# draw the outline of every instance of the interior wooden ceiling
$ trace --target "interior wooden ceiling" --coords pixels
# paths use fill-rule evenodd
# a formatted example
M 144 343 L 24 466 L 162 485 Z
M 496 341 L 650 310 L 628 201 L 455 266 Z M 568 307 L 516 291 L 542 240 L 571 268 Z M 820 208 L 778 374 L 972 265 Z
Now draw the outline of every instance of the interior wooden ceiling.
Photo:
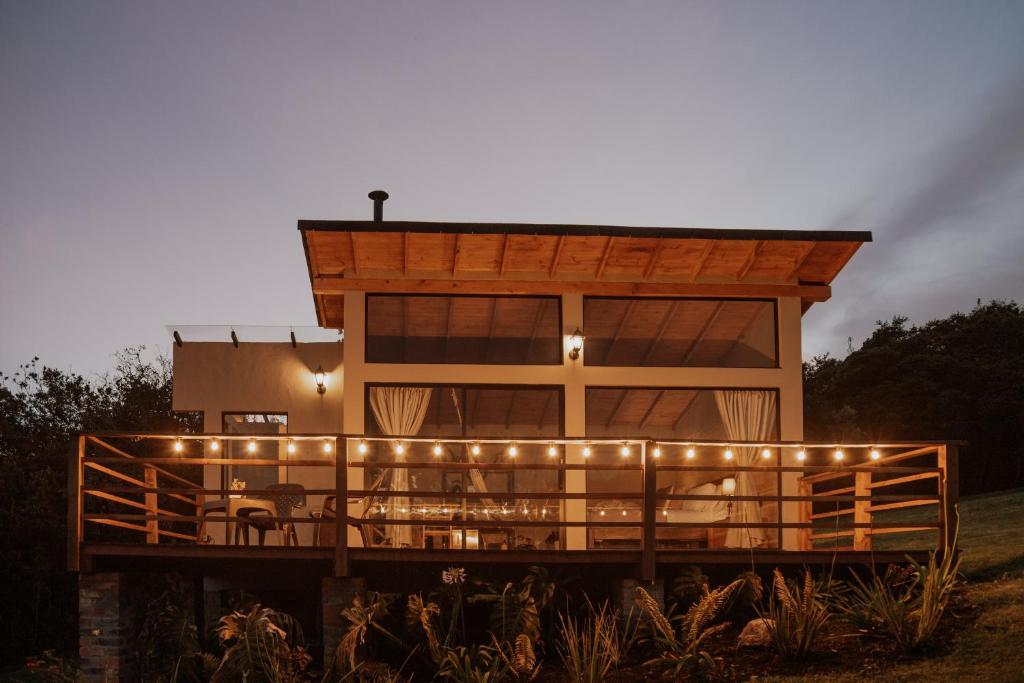
M 339 221 L 299 221 L 320 325 L 341 328 L 344 324 L 343 295 L 346 290 L 427 293 L 486 293 L 555 294 L 565 291 L 614 295 L 665 296 L 719 295 L 724 296 L 801 296 L 806 306 L 828 298 L 830 284 L 861 244 L 871 239 L 869 232 L 725 230 L 588 226 L 451 224 Z

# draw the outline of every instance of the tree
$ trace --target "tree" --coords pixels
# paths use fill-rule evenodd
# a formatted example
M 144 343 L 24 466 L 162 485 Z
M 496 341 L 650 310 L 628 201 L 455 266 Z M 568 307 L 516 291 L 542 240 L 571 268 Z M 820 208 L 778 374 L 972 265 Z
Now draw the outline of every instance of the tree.
M 1024 309 L 1014 302 L 994 301 L 974 308 L 969 314 L 959 313 L 919 326 L 909 325 L 905 316 L 879 323 L 872 336 L 843 360 L 821 355 L 804 364 L 805 408 L 805 431 L 810 440 L 966 440 L 968 444 L 961 454 L 961 493 L 969 494 L 1024 485 L 1024 340 Z
M 66 507 L 67 465 L 75 434 L 80 431 L 117 430 L 199 431 L 195 417 L 178 415 L 171 411 L 171 372 L 169 360 L 143 361 L 141 347 L 119 352 L 114 372 L 92 379 L 39 364 L 37 357 L 10 376 L 0 373 L 0 564 L 5 580 L 0 583 L 0 619 L 7 637 L 0 639 L 0 665 L 18 662 L 27 655 L 52 647 L 68 653 L 74 648 L 77 632 L 77 578 L 66 571 Z

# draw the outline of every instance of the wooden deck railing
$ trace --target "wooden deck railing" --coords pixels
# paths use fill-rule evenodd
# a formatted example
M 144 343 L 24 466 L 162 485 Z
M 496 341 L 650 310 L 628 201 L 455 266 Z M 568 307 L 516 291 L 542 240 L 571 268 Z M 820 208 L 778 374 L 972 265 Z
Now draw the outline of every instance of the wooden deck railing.
M 109 433 L 80 435 L 69 465 L 68 558 L 71 569 L 78 570 L 83 543 L 214 544 L 221 531 L 226 545 L 231 526 L 252 524 L 253 517 L 231 512 L 256 500 L 281 500 L 282 491 L 273 487 L 240 491 L 226 487 L 225 468 L 280 469 L 274 480 L 299 481 L 308 504 L 302 515 L 260 514 L 259 523 L 313 529 L 295 534 L 304 546 L 317 544 L 333 555 L 335 574 L 348 574 L 352 550 L 369 547 L 394 550 L 402 537 L 404 546 L 429 550 L 433 538 L 446 550 L 471 552 L 490 543 L 509 549 L 599 554 L 608 549 L 639 551 L 642 577 L 653 577 L 659 550 L 686 551 L 768 549 L 779 551 L 875 550 L 874 538 L 917 538 L 923 533 L 935 539 L 928 547 L 945 548 L 953 533 L 957 488 L 957 447 L 947 443 L 855 444 L 766 443 L 616 439 L 389 439 L 339 435 L 186 435 Z M 375 487 L 370 479 L 399 471 L 414 474 L 418 481 L 408 490 Z M 491 489 L 503 481 L 503 490 L 478 490 L 485 476 Z M 443 477 L 460 480 L 459 487 L 444 486 Z M 210 515 L 220 500 L 222 514 Z

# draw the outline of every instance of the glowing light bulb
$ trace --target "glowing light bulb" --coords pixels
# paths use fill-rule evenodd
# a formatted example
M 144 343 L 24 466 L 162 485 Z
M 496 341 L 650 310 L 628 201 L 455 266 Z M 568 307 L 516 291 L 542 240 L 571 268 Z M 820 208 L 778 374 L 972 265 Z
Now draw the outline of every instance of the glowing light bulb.
M 518 453 L 518 449 L 515 444 L 511 444 L 508 448 L 507 452 L 508 452 L 509 457 L 515 458 Z
M 662 512 L 662 516 L 668 516 L 668 511 L 667 509 L 663 509 Z
M 881 456 L 880 452 L 878 450 L 874 449 L 870 451 L 870 458 L 873 460 L 879 460 Z
M 833 455 L 834 459 L 838 462 L 842 461 L 844 458 L 844 454 L 842 450 L 836 449 L 838 450 L 835 450 Z
M 654 458 L 660 458 L 661 456 L 661 448 L 659 447 L 655 447 L 652 453 Z
M 624 457 L 628 457 L 630 454 L 630 449 L 628 445 L 624 444 L 623 444 L 620 450 L 620 454 Z
M 600 510 L 599 515 L 603 517 L 604 515 L 605 517 L 605 510 Z
M 365 441 L 361 441 L 358 445 L 357 449 L 360 454 L 366 454 L 368 450 L 368 445 Z
M 333 449 L 332 443 L 329 441 L 325 441 L 323 444 L 322 448 L 324 453 L 331 453 Z
M 405 445 L 399 442 L 394 445 L 394 451 L 396 455 L 403 455 L 405 452 Z
M 802 462 L 806 460 L 806 454 L 804 450 L 801 450 L 797 451 L 796 456 L 797 461 Z
M 763 459 L 768 459 L 771 457 L 771 453 L 770 449 L 766 448 L 764 449 L 763 449 L 761 454 Z
M 695 449 L 691 448 L 688 448 L 685 453 L 685 455 L 686 459 L 690 460 L 694 459 L 696 454 Z
M 725 460 L 729 461 L 733 459 L 733 451 L 730 449 L 726 449 L 724 453 L 724 456 Z
M 548 447 L 547 451 L 547 455 L 550 457 L 554 457 L 556 456 L 558 451 L 557 450 L 556 446 L 552 444 Z
M 471 448 L 471 451 L 472 455 L 479 455 L 481 451 L 481 448 L 479 444 L 473 444 Z
M 433 447 L 432 451 L 435 456 L 441 456 L 443 451 L 442 447 L 440 443 L 435 443 Z
M 289 441 L 287 445 L 287 453 L 292 454 L 296 453 L 297 448 L 295 443 L 291 441 Z
M 211 451 L 216 452 L 220 450 L 220 441 L 215 439 L 211 441 L 210 445 Z
M 624 508 L 621 512 L 621 516 L 625 517 L 626 515 L 627 517 L 627 512 Z
M 254 453 L 256 450 L 256 444 L 255 440 L 250 440 L 247 445 L 247 451 L 250 453 Z
M 183 451 L 183 444 L 181 440 L 177 439 L 174 444 L 173 448 L 175 452 L 179 453 Z
M 585 445 L 582 450 L 582 454 L 584 458 L 589 458 L 591 455 L 591 448 L 589 445 Z

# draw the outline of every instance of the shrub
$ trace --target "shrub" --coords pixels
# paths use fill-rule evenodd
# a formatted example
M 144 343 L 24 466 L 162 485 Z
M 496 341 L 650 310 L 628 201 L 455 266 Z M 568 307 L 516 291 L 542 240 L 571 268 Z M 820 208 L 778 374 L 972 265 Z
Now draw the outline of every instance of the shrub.
M 559 615 L 561 638 L 558 648 L 559 655 L 572 681 L 579 683 L 598 683 L 606 679 L 609 671 L 618 664 L 622 656 L 621 641 L 615 618 L 605 602 L 598 611 L 588 602 L 589 615 L 582 620 L 571 615 Z
M 768 616 L 764 617 L 774 647 L 780 656 L 791 659 L 802 659 L 808 655 L 829 615 L 824 603 L 822 595 L 809 570 L 805 570 L 802 588 L 797 582 L 788 582 L 777 567 L 774 571 L 773 590 L 769 599 Z

